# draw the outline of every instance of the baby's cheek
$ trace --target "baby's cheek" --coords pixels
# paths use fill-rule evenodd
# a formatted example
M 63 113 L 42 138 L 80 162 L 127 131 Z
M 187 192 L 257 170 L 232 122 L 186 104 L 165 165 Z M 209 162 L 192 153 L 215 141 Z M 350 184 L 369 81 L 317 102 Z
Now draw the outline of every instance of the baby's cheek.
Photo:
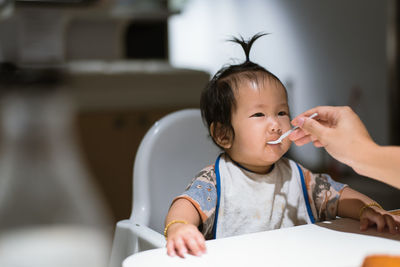
M 292 128 L 290 122 L 290 118 L 287 116 L 283 116 L 280 121 L 281 128 L 283 132 L 285 132 L 291 129 Z
M 283 149 L 286 153 L 287 149 L 288 151 L 290 147 L 292 142 L 289 138 L 285 138 L 282 142 L 282 151 Z

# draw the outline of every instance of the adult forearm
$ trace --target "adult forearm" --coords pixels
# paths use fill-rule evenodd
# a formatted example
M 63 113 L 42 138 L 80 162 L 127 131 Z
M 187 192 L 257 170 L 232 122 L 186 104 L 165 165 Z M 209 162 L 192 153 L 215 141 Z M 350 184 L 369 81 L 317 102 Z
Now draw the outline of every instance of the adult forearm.
M 358 155 L 355 161 L 351 163 L 351 167 L 358 173 L 362 175 L 367 176 L 391 185 L 400 189 L 400 147 L 390 146 L 379 146 L 374 143 L 362 146 L 357 153 Z

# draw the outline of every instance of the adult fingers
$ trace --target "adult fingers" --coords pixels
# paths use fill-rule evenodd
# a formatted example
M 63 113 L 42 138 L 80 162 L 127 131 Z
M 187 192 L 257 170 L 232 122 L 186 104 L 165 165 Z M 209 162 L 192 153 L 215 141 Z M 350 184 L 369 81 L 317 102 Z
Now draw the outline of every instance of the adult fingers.
M 300 128 L 297 129 L 291 133 L 288 137 L 291 141 L 296 141 L 308 135 L 307 133 Z
M 303 121 L 304 119 L 302 126 L 298 126 L 305 130 L 316 139 L 320 140 L 321 142 L 321 139 L 324 135 L 326 131 L 326 127 L 322 125 L 317 121 L 316 120 L 305 117 L 303 117 Z
M 312 141 L 314 146 L 317 147 L 323 147 L 322 143 L 317 139 L 313 136 L 310 136 L 311 141 Z
M 320 141 L 319 141 L 317 140 L 313 142 L 313 144 L 314 146 L 319 148 L 324 146 L 323 145 Z
M 297 146 L 302 146 L 308 143 L 312 142 L 311 137 L 309 136 L 305 136 L 301 138 L 296 140 L 297 141 L 294 141 Z

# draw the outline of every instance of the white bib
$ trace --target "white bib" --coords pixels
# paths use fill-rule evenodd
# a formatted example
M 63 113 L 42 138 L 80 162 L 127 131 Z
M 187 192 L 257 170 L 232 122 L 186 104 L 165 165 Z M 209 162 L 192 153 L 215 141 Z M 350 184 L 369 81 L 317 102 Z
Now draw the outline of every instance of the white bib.
M 305 224 L 315 222 L 308 203 L 308 194 L 304 194 L 305 188 L 304 179 L 300 169 L 294 161 L 283 158 L 276 162 L 271 172 L 267 174 L 258 174 L 244 169 L 240 167 L 229 158 L 226 154 L 222 154 L 217 160 L 215 166 L 217 177 L 217 187 L 218 199 L 215 223 L 216 228 L 214 232 L 215 237 L 218 238 L 263 231 Z

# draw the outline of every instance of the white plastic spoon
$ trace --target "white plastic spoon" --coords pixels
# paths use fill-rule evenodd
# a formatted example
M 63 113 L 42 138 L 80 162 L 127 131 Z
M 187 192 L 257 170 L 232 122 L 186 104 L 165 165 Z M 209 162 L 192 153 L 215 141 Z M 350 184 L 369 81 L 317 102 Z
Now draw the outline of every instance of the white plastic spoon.
M 300 127 L 297 126 L 295 127 L 294 127 L 290 130 L 281 135 L 277 140 L 272 141 L 268 141 L 267 144 L 276 144 L 281 143 L 284 138 L 285 138 L 295 130 Z M 317 116 L 318 114 L 319 113 L 315 113 L 308 117 L 311 119 Z

